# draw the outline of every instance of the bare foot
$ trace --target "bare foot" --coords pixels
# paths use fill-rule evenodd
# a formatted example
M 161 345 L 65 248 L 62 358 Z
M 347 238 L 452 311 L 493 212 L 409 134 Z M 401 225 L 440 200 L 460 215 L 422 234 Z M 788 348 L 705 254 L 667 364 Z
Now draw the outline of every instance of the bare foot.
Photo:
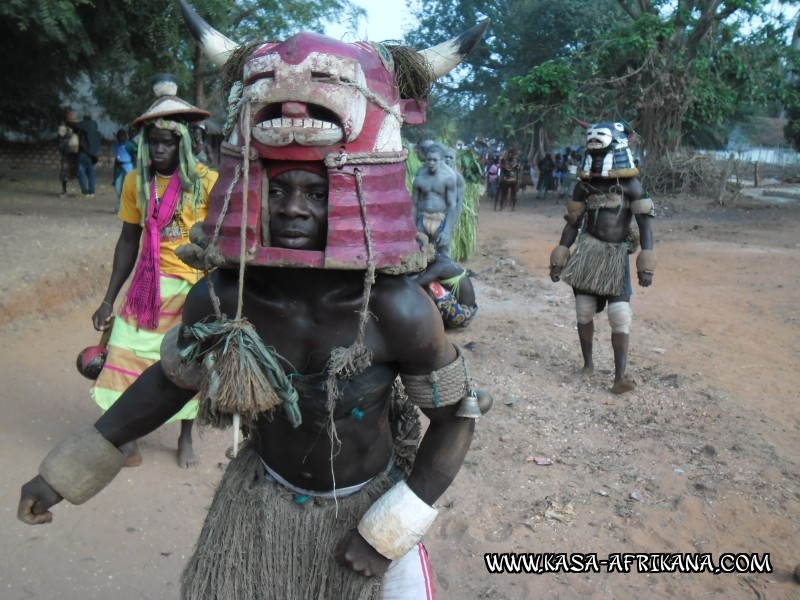
M 120 449 L 123 453 L 125 460 L 124 467 L 139 467 L 142 463 L 142 457 L 138 446 L 138 442 L 135 440 L 120 446 Z
M 588 377 L 594 374 L 594 365 L 592 364 L 587 364 L 581 369 L 580 373 L 580 377 Z
M 177 461 L 180 468 L 194 468 L 199 464 L 199 460 L 194 453 L 191 439 L 187 440 L 181 438 L 178 443 L 177 456 Z
M 636 387 L 636 382 L 632 379 L 626 378 L 619 381 L 616 381 L 611 389 L 612 393 L 617 394 L 622 394 L 628 392 L 632 390 Z

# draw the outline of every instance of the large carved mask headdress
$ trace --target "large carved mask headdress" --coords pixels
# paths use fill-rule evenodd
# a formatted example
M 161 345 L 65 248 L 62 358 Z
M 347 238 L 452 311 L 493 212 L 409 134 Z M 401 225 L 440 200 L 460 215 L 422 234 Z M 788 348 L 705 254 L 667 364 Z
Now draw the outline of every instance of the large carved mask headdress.
M 209 234 L 218 228 L 218 263 L 238 263 L 243 254 L 247 264 L 363 269 L 371 263 L 379 269 L 392 272 L 415 271 L 424 266 L 411 216 L 411 201 L 405 186 L 405 161 L 407 154 L 401 139 L 401 124 L 422 124 L 425 119 L 426 97 L 432 82 L 451 71 L 477 45 L 489 22 L 485 21 L 446 43 L 418 52 L 408 48 L 367 42 L 346 43 L 306 31 L 279 43 L 270 42 L 243 48 L 212 28 L 183 0 L 178 0 L 187 23 L 206 56 L 225 72 L 229 94 L 229 113 L 219 179 L 214 189 L 205 229 Z M 328 237 L 325 252 L 287 250 L 269 246 L 266 210 L 262 210 L 262 198 L 267 198 L 266 162 L 279 160 L 324 161 L 329 181 Z M 241 236 L 242 210 L 246 211 L 246 235 Z M 244 204 L 242 193 L 245 178 L 249 192 Z M 219 213 L 228 194 L 227 214 Z M 240 238 L 247 246 L 242 254 Z
M 602 122 L 593 124 L 586 124 L 586 153 L 582 167 L 578 172 L 578 176 L 583 179 L 600 178 L 621 178 L 634 177 L 638 175 L 638 170 L 635 166 L 628 142 L 629 131 L 622 122 Z

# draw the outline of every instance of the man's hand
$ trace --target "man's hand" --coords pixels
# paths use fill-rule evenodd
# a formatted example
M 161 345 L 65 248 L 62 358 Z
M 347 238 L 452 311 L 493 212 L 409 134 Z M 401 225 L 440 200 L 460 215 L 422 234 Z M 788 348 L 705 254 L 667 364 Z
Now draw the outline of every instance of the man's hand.
M 38 475 L 21 487 L 21 496 L 18 508 L 18 519 L 25 523 L 34 525 L 39 524 L 44 524 L 52 522 L 53 516 L 48 509 L 62 500 L 62 497 L 40 476 Z
M 335 557 L 340 564 L 353 570 L 365 577 L 382 577 L 390 565 L 392 561 L 379 553 L 361 536 L 357 529 L 352 529 L 340 540 L 334 552 Z
M 110 327 L 113 314 L 113 307 L 107 302 L 103 302 L 100 306 L 94 313 L 92 316 L 92 321 L 94 328 L 98 331 L 105 331 Z
M 463 272 L 463 269 L 458 265 L 449 257 L 442 254 L 437 254 L 434 260 L 421 272 L 413 276 L 413 280 L 421 286 L 424 286 L 431 282 L 456 276 Z
M 638 282 L 641 287 L 649 287 L 652 283 L 653 277 L 653 273 L 642 271 L 637 271 Z
M 559 266 L 555 265 L 550 265 L 550 277 L 553 282 L 559 282 L 563 268 Z

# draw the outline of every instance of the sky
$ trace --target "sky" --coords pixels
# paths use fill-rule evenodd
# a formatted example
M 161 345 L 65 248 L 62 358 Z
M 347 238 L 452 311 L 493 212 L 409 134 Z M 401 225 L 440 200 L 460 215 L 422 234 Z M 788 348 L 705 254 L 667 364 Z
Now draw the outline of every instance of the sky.
M 404 1 L 400 0 L 352 0 L 354 4 L 361 6 L 367 11 L 367 19 L 360 22 L 356 32 L 337 23 L 332 23 L 327 27 L 325 32 L 328 36 L 346 41 L 353 41 L 366 39 L 372 41 L 399 40 L 403 37 L 404 32 L 411 28 L 415 21 L 409 12 Z

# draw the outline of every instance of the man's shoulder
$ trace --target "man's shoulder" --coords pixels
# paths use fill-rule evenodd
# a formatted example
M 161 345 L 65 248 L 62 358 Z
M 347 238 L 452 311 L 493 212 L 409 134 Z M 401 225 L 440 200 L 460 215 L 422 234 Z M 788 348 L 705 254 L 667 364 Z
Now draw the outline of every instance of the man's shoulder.
M 393 276 L 387 275 L 379 275 L 373 288 L 371 299 L 371 309 L 380 322 L 381 319 L 402 320 L 414 320 L 422 314 L 426 314 L 430 307 L 429 299 L 420 286 L 406 275 Z

